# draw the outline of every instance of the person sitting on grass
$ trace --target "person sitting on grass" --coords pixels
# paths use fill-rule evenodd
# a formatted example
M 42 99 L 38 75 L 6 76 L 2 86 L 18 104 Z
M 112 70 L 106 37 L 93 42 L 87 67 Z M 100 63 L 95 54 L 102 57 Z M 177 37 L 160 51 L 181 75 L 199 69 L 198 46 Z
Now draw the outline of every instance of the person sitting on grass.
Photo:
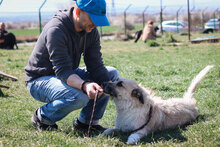
M 99 33 L 96 27 L 99 26 L 108 26 L 109 22 L 106 16 L 106 4 L 105 0 L 77 0 L 75 6 L 67 10 L 59 10 L 54 16 L 45 26 L 41 34 L 38 39 L 34 49 L 29 59 L 28 64 L 25 68 L 26 77 L 25 78 L 27 88 L 32 97 L 39 101 L 47 103 L 46 104 L 36 109 L 31 119 L 31 121 L 34 127 L 39 130 L 58 129 L 56 122 L 62 119 L 73 111 L 82 108 L 81 112 L 78 118 L 74 120 L 73 127 L 74 129 L 87 130 L 89 125 L 96 91 L 99 91 L 99 97 L 97 101 L 91 129 L 102 131 L 106 129 L 100 125 L 98 120 L 102 118 L 108 102 L 109 101 L 109 97 L 103 94 L 103 90 L 102 86 L 103 82 L 114 81 L 118 80 L 119 76 L 119 72 L 114 67 L 105 67 L 102 58 Z M 82 54 L 86 68 L 79 68 L 81 56 Z
M 14 46 L 16 46 L 17 50 L 18 48 L 15 35 L 12 33 L 8 33 L 5 29 L 5 24 L 2 22 L 0 22 L 0 48 L 10 49 L 14 49 Z
M 5 23 L 1 22 L 0 23 L 0 48 L 4 48 L 5 44 L 4 46 L 5 42 L 5 37 L 8 32 L 5 30 Z

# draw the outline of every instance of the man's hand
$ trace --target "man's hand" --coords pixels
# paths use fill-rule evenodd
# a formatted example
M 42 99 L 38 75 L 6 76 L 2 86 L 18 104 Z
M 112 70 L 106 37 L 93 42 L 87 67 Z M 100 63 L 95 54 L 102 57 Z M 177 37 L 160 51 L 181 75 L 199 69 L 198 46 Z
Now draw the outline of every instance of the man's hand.
M 84 90 L 90 99 L 94 99 L 96 95 L 96 92 L 98 89 L 99 93 L 98 97 L 100 97 L 102 95 L 103 91 L 103 90 L 97 83 L 91 82 L 86 82 L 83 87 Z
M 90 99 L 94 99 L 96 95 L 96 92 L 98 89 L 99 93 L 98 97 L 100 97 L 101 96 L 103 92 L 103 88 L 98 85 L 97 83 L 93 82 L 86 82 L 81 79 L 78 75 L 74 74 L 73 74 L 71 75 L 67 78 L 67 84 L 72 87 L 75 88 L 83 90 L 88 96 Z

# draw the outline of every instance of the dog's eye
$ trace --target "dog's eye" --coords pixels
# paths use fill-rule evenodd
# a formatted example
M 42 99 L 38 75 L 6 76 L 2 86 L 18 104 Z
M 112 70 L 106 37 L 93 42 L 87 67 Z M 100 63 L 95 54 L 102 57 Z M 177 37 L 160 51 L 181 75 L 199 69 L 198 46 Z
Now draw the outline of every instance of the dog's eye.
M 116 84 L 118 87 L 123 87 L 122 83 L 124 82 L 120 81 Z

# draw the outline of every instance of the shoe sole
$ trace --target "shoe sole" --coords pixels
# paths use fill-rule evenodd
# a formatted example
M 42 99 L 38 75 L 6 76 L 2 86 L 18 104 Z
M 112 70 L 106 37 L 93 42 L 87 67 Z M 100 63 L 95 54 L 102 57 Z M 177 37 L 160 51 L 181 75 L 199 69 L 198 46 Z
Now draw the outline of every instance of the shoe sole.
M 31 122 L 35 129 L 42 131 L 41 129 L 37 128 L 36 122 L 34 120 L 34 116 L 31 117 Z
M 45 130 L 38 127 L 37 127 L 36 123 L 34 119 L 34 116 L 31 117 L 31 122 L 35 129 L 39 131 L 54 131 L 52 130 L 62 131 L 62 129 L 56 128 L 58 129 L 54 128 L 48 129 L 49 130 L 45 129 Z

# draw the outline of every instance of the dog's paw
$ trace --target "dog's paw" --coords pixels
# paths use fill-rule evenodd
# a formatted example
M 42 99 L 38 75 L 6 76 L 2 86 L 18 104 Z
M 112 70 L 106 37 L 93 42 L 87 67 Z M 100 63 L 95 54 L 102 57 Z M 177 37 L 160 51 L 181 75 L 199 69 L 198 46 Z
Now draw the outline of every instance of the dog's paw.
M 102 136 L 111 135 L 114 131 L 116 129 L 112 128 L 108 128 L 110 129 L 106 129 L 100 136 Z
M 131 145 L 138 144 L 136 143 L 140 140 L 140 136 L 137 134 L 131 134 L 128 138 L 127 142 L 126 143 Z

